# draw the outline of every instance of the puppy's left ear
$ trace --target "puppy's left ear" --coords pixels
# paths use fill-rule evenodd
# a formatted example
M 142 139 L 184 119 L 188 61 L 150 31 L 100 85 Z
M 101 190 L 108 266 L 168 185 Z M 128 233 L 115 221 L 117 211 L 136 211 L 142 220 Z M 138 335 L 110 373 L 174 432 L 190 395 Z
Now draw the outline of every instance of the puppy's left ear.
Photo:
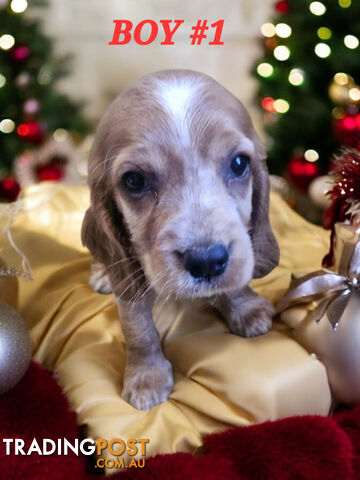
M 277 242 L 272 231 L 269 219 L 269 191 L 270 189 L 269 176 L 266 164 L 266 156 L 264 148 L 258 136 L 254 133 L 255 158 L 252 165 L 253 192 L 252 197 L 251 234 L 255 263 L 253 275 L 254 278 L 260 278 L 268 274 L 278 264 L 279 258 L 279 250 Z

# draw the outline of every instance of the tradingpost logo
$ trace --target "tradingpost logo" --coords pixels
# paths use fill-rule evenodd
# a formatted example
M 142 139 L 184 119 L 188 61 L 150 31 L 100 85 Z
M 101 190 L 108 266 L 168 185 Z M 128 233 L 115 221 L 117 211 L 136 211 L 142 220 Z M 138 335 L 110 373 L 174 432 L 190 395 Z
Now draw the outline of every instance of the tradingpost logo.
M 46 438 L 39 440 L 35 438 L 30 442 L 17 438 L 4 438 L 2 441 L 4 445 L 6 455 L 25 456 L 35 454 L 42 456 L 47 456 L 56 454 L 65 456 L 73 453 L 78 456 L 82 454 L 87 456 L 94 455 L 96 459 L 95 467 L 100 469 L 125 468 L 144 468 L 147 447 L 150 442 L 148 438 L 130 438 L 126 440 L 116 438 L 109 440 L 101 438 L 96 439 L 86 438 L 81 440 L 77 439 L 70 441 L 65 438 L 60 438 L 56 440 Z M 107 458 L 108 452 L 112 457 Z

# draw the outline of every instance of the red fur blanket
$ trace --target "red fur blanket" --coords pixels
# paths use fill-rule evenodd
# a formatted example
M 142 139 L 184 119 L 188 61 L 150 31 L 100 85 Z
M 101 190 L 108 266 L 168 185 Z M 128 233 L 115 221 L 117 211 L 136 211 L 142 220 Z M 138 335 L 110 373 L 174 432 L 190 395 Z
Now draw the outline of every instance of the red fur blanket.
M 151 479 L 156 480 L 193 480 L 197 479 L 210 480 L 240 479 L 245 480 L 298 480 L 302 479 L 353 480 L 360 478 L 360 406 L 336 414 L 328 418 L 317 416 L 294 417 L 247 427 L 234 428 L 222 433 L 209 435 L 204 440 L 204 450 L 201 456 L 196 457 L 183 453 L 160 455 L 147 459 L 144 469 L 132 469 L 121 471 L 107 478 L 114 480 L 128 479 L 133 480 Z M 41 456 L 35 452 L 29 456 L 6 454 L 4 438 L 22 438 L 28 445 L 33 440 L 66 438 L 73 442 L 78 436 L 75 413 L 70 410 L 65 396 L 51 374 L 33 362 L 23 380 L 11 391 L 0 397 L 0 428 L 1 434 L 0 457 L 0 478 L 8 479 L 45 480 L 93 480 L 101 478 L 87 469 L 88 457 L 71 454 L 64 456 L 57 455 Z

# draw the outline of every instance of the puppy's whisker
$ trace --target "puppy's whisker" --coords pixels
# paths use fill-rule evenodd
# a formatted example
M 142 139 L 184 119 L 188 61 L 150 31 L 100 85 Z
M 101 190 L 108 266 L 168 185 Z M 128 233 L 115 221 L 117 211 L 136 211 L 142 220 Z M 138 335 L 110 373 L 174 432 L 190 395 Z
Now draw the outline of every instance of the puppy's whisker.
M 121 292 L 121 295 L 124 296 L 127 291 L 136 284 L 135 283 L 134 281 L 137 273 L 138 274 L 141 270 L 142 272 L 142 267 L 140 267 L 122 280 L 121 279 L 120 285 L 125 282 L 131 281 L 130 282 L 130 283 L 125 290 Z M 120 288 L 122 288 L 121 286 Z
M 105 269 L 108 269 L 113 268 L 113 267 L 122 263 L 128 262 L 129 266 L 138 261 L 138 258 L 136 257 L 127 257 L 129 258 L 122 259 L 113 263 L 109 265 L 105 266 Z
M 112 163 L 108 168 L 106 168 L 96 182 L 93 188 L 96 188 L 103 178 L 104 176 L 110 172 L 111 172 L 111 171 L 113 167 Z M 109 161 L 111 160 L 113 159 L 109 159 Z
M 155 277 L 149 285 L 147 289 L 143 292 L 137 301 L 139 301 L 143 298 L 144 298 L 147 293 L 150 289 L 153 289 L 158 282 L 163 281 L 164 276 L 165 272 L 164 271 L 160 271 Z
M 161 271 L 156 274 L 154 278 L 145 289 L 142 293 L 140 289 L 140 291 L 136 296 L 133 301 L 134 303 L 135 304 L 142 300 L 148 292 L 149 291 L 163 278 L 162 275 L 166 272 L 162 271 Z
M 96 171 L 104 165 L 106 169 L 106 164 L 110 159 L 109 157 L 112 151 L 117 148 L 120 147 L 120 144 L 115 144 L 109 149 L 105 156 L 105 159 L 102 161 L 94 168 L 89 171 L 89 175 L 93 175 Z M 113 158 L 117 155 L 113 155 L 113 157 L 111 158 Z

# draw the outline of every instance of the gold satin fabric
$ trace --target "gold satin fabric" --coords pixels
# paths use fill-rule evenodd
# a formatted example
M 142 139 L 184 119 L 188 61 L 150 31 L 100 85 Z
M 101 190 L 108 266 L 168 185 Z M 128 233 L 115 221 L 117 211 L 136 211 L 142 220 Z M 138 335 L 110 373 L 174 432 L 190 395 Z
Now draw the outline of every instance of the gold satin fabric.
M 31 334 L 34 358 L 48 369 L 55 371 L 72 407 L 77 412 L 79 424 L 86 424 L 89 436 L 109 439 L 137 437 L 150 439 L 148 454 L 181 451 L 195 452 L 200 446 L 203 435 L 235 426 L 293 415 L 312 414 L 328 415 L 331 399 L 325 368 L 291 337 L 288 327 L 276 323 L 270 334 L 247 340 L 231 334 L 215 310 L 199 302 L 194 303 L 160 304 L 155 307 L 154 320 L 161 336 L 164 352 L 173 365 L 176 386 L 168 401 L 147 412 L 137 411 L 120 398 L 125 355 L 125 345 L 113 296 L 103 296 L 92 291 L 88 284 L 91 257 L 81 244 L 80 233 L 82 219 L 89 202 L 89 188 L 43 183 L 26 188 L 23 197 L 23 213 L 17 214 L 12 229 L 14 240 L 28 258 L 34 272 L 34 281 L 19 280 L 18 309 L 25 319 Z M 291 273 L 297 270 L 305 273 L 318 269 L 328 246 L 328 233 L 300 218 L 277 194 L 271 194 L 271 222 L 281 249 L 280 266 L 265 278 L 253 282 L 253 287 L 273 302 L 277 301 L 289 286 Z M 0 238 L 1 255 L 8 265 L 19 267 L 19 257 L 10 247 L 5 237 Z M 0 213 L 7 207 L 1 206 Z

